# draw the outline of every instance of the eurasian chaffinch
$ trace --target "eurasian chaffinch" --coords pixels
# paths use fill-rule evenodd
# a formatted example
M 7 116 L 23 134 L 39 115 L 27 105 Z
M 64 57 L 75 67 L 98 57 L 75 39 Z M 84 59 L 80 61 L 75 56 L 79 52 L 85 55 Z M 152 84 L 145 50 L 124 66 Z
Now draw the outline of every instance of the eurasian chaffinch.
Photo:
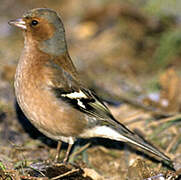
M 59 142 L 63 141 L 69 144 L 67 152 L 64 160 L 67 160 L 72 146 L 77 138 L 84 138 L 99 137 L 108 138 L 114 140 L 127 142 L 138 146 L 150 152 L 167 161 L 171 161 L 168 157 L 137 135 L 116 120 L 104 103 L 100 100 L 98 96 L 88 89 L 84 87 L 73 64 L 68 52 L 66 43 L 64 26 L 60 18 L 55 11 L 47 8 L 38 8 L 29 11 L 24 14 L 22 18 L 10 21 L 9 23 L 22 29 L 25 38 L 23 51 L 18 64 L 15 77 L 15 92 L 17 100 L 24 113 L 35 126 L 38 129 L 47 136 L 58 141 L 58 150 L 60 149 L 61 143 Z

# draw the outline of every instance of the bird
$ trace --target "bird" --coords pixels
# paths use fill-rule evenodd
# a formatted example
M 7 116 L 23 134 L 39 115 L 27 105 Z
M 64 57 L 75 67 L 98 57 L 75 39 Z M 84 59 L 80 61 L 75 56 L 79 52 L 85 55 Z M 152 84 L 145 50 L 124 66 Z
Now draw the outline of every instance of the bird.
M 59 15 L 54 10 L 47 8 L 36 8 L 25 12 L 21 18 L 9 21 L 9 24 L 18 27 L 23 30 L 24 40 L 24 46 L 17 66 L 14 83 L 15 91 L 15 95 L 18 103 L 23 112 L 33 125 L 42 133 L 58 142 L 57 151 L 57 158 L 63 141 L 69 144 L 65 155 L 64 162 L 67 162 L 74 142 L 79 138 L 91 138 L 96 137 L 107 138 L 112 140 L 121 141 L 135 145 L 147 151 L 168 162 L 171 162 L 171 159 L 140 136 L 130 130 L 124 125 L 117 121 L 103 101 L 92 91 L 87 88 L 82 81 L 72 61 L 68 51 L 65 35 L 65 31 L 63 23 Z

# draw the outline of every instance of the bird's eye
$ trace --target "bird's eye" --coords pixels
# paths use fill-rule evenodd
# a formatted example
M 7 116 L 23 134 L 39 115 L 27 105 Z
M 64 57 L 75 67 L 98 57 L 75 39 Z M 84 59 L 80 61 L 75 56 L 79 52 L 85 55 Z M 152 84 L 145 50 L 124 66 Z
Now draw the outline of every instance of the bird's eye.
M 36 26 L 38 23 L 38 21 L 36 20 L 32 20 L 31 24 L 32 26 Z

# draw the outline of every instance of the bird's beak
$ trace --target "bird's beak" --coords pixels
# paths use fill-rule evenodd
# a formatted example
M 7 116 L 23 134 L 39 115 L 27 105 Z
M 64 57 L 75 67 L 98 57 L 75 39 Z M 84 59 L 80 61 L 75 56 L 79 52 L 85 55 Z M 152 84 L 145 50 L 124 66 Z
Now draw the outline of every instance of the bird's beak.
M 10 25 L 13 25 L 25 30 L 27 29 L 26 23 L 24 19 L 23 18 L 19 18 L 19 19 L 12 20 L 8 22 Z

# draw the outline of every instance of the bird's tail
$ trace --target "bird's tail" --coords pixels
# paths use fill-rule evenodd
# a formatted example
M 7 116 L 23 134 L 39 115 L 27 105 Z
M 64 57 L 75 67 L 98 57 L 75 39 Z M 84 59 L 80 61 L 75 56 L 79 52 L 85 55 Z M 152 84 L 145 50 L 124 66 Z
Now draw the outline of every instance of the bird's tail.
M 170 158 L 168 157 L 152 145 L 147 142 L 142 138 L 133 132 L 132 132 L 127 128 L 123 125 L 116 121 L 112 121 L 114 122 L 111 122 L 111 128 L 115 130 L 120 134 L 115 136 L 115 137 L 110 138 L 113 139 L 130 143 L 131 144 L 135 145 L 147 151 L 152 153 L 161 158 L 164 160 L 171 162 Z

